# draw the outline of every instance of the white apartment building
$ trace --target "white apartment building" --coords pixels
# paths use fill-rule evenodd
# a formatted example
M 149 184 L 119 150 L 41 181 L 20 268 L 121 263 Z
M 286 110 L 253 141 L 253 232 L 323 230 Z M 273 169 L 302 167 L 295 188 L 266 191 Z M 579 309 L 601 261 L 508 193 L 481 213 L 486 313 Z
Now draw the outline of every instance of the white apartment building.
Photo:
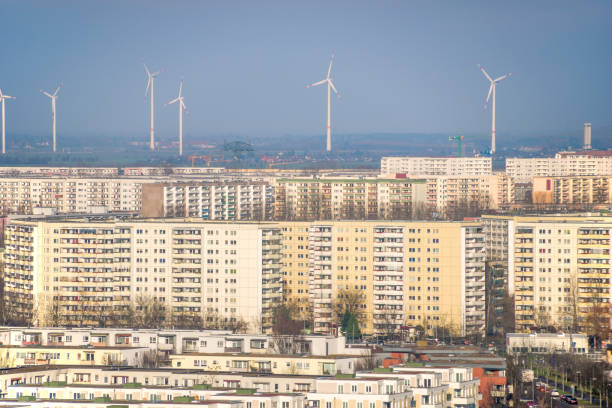
M 271 354 L 280 353 L 279 346 L 284 338 L 289 344 L 282 346 L 299 355 L 321 356 L 342 354 L 363 355 L 370 349 L 353 348 L 347 347 L 345 336 L 302 335 L 298 336 L 277 336 L 273 337 L 263 334 L 235 334 L 228 330 L 198 330 L 117 328 L 107 327 L 103 328 L 29 327 L 0 327 L 0 344 L 13 347 L 121 347 L 143 347 L 168 354 L 199 353 L 226 353 Z
M 133 212 L 140 211 L 142 199 L 142 184 L 153 180 L 129 178 L 69 178 L 53 176 L 49 177 L 6 177 L 0 178 L 0 214 L 33 214 L 37 208 L 52 208 L 59 213 L 85 213 L 90 212 L 91 208 L 103 206 L 109 211 L 119 212 L 124 211 Z
M 554 158 L 506 158 L 506 174 L 516 183 L 526 183 L 531 182 L 533 177 L 577 176 L 607 176 L 612 175 L 612 157 L 565 156 L 558 156 Z
M 316 380 L 316 391 L 307 393 L 307 397 L 311 408 L 408 408 L 413 398 L 413 392 L 401 378 L 378 378 L 375 373 L 369 373 L 369 377 L 363 376 L 348 378 L 320 378 Z
M 95 324 L 126 311 L 140 299 L 157 304 L 174 317 L 187 315 L 207 319 L 218 316 L 232 320 L 244 319 L 253 331 L 269 330 L 271 308 L 282 300 L 280 260 L 280 229 L 272 224 L 192 221 L 188 219 L 172 220 L 125 220 L 110 218 L 51 218 L 36 220 L 12 220 L 6 228 L 4 260 L 5 264 L 5 294 L 10 310 L 26 321 L 42 326 L 56 320 L 80 324 Z
M 483 176 L 492 174 L 492 159 L 489 157 L 381 157 L 381 175 L 394 177 L 398 173 L 402 173 L 410 175 L 435 175 L 458 176 Z
M 584 354 L 588 352 L 589 348 L 589 344 L 588 337 L 583 334 L 573 333 L 508 333 L 506 336 L 506 350 L 508 354 L 531 353 L 541 353 L 545 354 L 562 353 L 571 353 Z
M 444 394 L 445 406 L 450 406 L 456 408 L 477 407 L 479 399 L 479 390 L 480 380 L 473 377 L 472 367 L 409 367 L 395 366 L 391 375 L 398 376 L 407 380 L 412 387 L 415 382 L 419 389 L 428 384 L 427 379 L 427 375 L 434 375 L 432 385 L 436 383 L 445 386 Z M 416 396 L 424 392 L 418 392 L 415 390 Z
M 142 216 L 147 217 L 179 217 L 184 216 L 201 218 L 205 220 L 272 220 L 274 208 L 274 187 L 267 183 L 245 181 L 221 182 L 161 183 L 144 184 L 142 188 Z
M 23 166 L 16 166 L 12 167 L 8 166 L 0 166 L 0 175 L 14 176 L 21 175 L 55 176 L 67 176 L 90 177 L 111 177 L 118 176 L 120 173 L 119 168 L 115 167 L 45 167 Z

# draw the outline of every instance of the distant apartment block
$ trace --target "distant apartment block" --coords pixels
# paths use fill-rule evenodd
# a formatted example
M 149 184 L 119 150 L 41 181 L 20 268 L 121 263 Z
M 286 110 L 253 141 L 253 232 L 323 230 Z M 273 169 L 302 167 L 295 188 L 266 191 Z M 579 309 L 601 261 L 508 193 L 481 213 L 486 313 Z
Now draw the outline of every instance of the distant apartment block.
M 355 219 L 368 219 L 411 218 L 416 208 L 416 203 L 425 203 L 425 180 L 396 179 L 356 178 L 352 179 L 316 178 L 288 178 L 277 180 L 276 185 L 275 210 L 275 218 L 280 220 Z
M 608 204 L 612 203 L 612 174 L 609 176 L 601 176 L 547 177 L 533 177 L 532 198 L 533 204 L 551 204 L 568 206 L 577 205 L 581 206 L 595 204 Z
M 573 156 L 561 155 L 558 154 L 556 158 L 506 158 L 506 174 L 516 183 L 526 183 L 531 182 L 533 177 L 555 177 L 578 176 L 608 176 L 612 175 L 612 156 L 596 157 L 592 157 L 580 155 Z
M 484 330 L 485 316 L 485 280 L 484 237 L 479 223 L 460 222 L 361 221 L 305 222 L 289 222 L 278 222 L 281 229 L 284 296 L 286 301 L 295 303 L 301 313 L 314 321 L 314 331 L 318 333 L 332 333 L 340 312 L 349 306 L 361 316 L 361 331 L 370 334 L 385 334 L 396 332 L 404 325 L 421 325 L 432 334 L 436 327 L 445 327 L 457 334 L 479 333 Z
M 121 317 L 139 298 L 156 303 L 170 316 L 211 318 L 220 317 L 229 321 L 244 319 L 253 331 L 270 330 L 270 309 L 282 300 L 280 257 L 281 230 L 275 225 L 256 223 L 209 222 L 182 220 L 122 220 L 111 218 L 82 219 L 56 217 L 42 220 L 13 220 L 6 227 L 4 262 L 5 296 L 9 310 L 24 321 L 37 325 L 59 324 L 82 325 L 111 324 L 112 319 Z
M 587 336 L 583 334 L 573 333 L 508 333 L 506 336 L 506 351 L 508 354 L 533 353 L 542 354 L 571 353 L 584 354 L 589 351 L 589 341 Z
M 274 204 L 274 187 L 264 182 L 226 182 L 220 181 L 218 182 L 161 183 L 144 184 L 142 188 L 142 210 L 141 214 L 145 217 L 195 217 L 207 220 L 269 220 L 273 218 Z
M 514 182 L 503 173 L 498 172 L 494 174 L 475 176 L 434 176 L 426 178 L 427 186 L 426 207 L 443 215 L 455 218 L 463 212 L 465 215 L 478 216 L 481 210 L 492 209 L 498 209 L 513 203 L 515 199 Z
M 37 209 L 52 208 L 59 213 L 88 213 L 92 207 L 104 207 L 109 211 L 119 212 L 124 211 L 133 212 L 140 211 L 141 205 L 141 186 L 149 180 L 144 179 L 124 178 L 68 178 L 54 176 L 50 177 L 12 177 L 0 178 L 0 214 L 33 214 Z
M 436 213 L 441 217 L 463 217 L 459 213 L 463 211 L 466 215 L 478 215 L 482 209 L 498 209 L 514 202 L 514 183 L 503 172 L 480 176 L 422 176 L 422 178 L 399 178 L 387 179 L 377 178 L 333 179 L 316 178 L 308 179 L 278 179 L 276 185 L 275 218 L 281 220 L 412 219 L 425 219 Z
M 432 175 L 449 176 L 483 176 L 492 174 L 492 159 L 489 157 L 381 157 L 381 176 L 392 177 L 399 173 L 406 174 L 410 176 L 428 176 Z

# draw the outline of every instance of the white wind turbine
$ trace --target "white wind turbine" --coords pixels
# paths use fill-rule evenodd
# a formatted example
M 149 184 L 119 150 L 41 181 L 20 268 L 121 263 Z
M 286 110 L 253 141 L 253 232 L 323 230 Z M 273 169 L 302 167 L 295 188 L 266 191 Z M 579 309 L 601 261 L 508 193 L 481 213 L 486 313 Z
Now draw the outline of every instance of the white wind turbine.
M 150 148 L 152 152 L 155 148 L 154 131 L 154 82 L 155 78 L 159 75 L 161 71 L 156 71 L 158 72 L 151 73 L 145 63 L 143 63 L 147 76 L 147 83 L 145 93 L 145 98 L 150 88 Z
M 489 90 L 488 95 L 485 102 L 484 109 L 485 109 L 492 94 L 492 120 L 491 143 L 491 154 L 494 154 L 496 150 L 496 144 L 495 121 L 495 106 L 496 84 L 502 80 L 512 75 L 512 73 L 509 73 L 493 80 L 488 74 L 482 66 L 479 63 L 478 66 L 485 76 L 490 82 L 490 86 Z
M 5 135 L 5 100 L 8 99 L 16 99 L 15 97 L 3 94 L 1 90 L 0 91 L 1 110 L 2 118 L 2 154 L 6 154 L 5 143 L 6 142 Z
M 53 94 L 51 94 L 45 91 L 41 90 L 39 91 L 42 93 L 47 96 L 51 99 L 52 113 L 52 125 L 53 147 L 53 152 L 56 152 L 56 103 L 57 95 L 63 84 L 64 83 L 60 83 L 60 84 L 57 88 Z
M 182 156 L 183 152 L 183 146 L 182 127 L 182 123 L 183 109 L 189 112 L 185 105 L 183 100 L 182 93 L 183 80 L 181 79 L 179 88 L 179 92 L 178 97 L 164 105 L 167 106 L 174 103 L 179 102 L 179 155 Z
M 334 54 L 332 54 L 330 63 L 327 75 L 325 79 L 307 86 L 308 88 L 320 85 L 327 83 L 327 130 L 326 149 L 328 152 L 331 151 L 331 108 L 330 110 L 331 102 L 331 90 L 333 90 L 340 99 L 340 95 L 336 89 L 330 77 L 333 62 L 334 58 Z

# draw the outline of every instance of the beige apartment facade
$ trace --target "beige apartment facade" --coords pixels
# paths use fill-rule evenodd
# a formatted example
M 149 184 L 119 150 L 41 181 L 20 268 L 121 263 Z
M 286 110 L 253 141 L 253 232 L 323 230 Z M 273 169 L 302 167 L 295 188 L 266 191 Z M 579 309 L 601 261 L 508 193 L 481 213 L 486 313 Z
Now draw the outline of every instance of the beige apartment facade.
M 243 319 L 252 331 L 269 330 L 271 309 L 282 300 L 280 257 L 280 230 L 272 224 L 249 223 L 209 222 L 186 219 L 144 220 L 49 218 L 35 221 L 12 220 L 6 228 L 4 260 L 5 266 L 5 298 L 11 311 L 24 321 L 37 325 L 60 324 L 86 325 L 99 323 L 122 315 L 138 302 L 155 303 L 162 313 L 180 317 L 190 316 L 207 319 L 220 317 L 231 321 Z
M 319 220 L 354 219 L 401 219 L 412 218 L 419 204 L 425 202 L 425 180 L 360 178 L 341 179 L 331 178 L 293 178 L 277 179 L 275 186 L 275 218 L 279 220 Z
M 551 204 L 567 206 L 580 206 L 609 204 L 612 203 L 612 189 L 610 188 L 612 181 L 612 175 L 608 176 L 554 177 L 533 177 L 532 198 L 533 204 Z
M 348 308 L 360 316 L 361 331 L 368 334 L 389 334 L 406 325 L 421 325 L 430 332 L 437 327 L 445 327 L 459 334 L 478 333 L 484 330 L 485 287 L 484 280 L 484 236 L 479 223 L 467 222 L 354 221 L 334 221 L 330 222 L 279 222 L 283 238 L 282 251 L 284 298 L 297 306 L 304 317 L 313 321 L 315 333 L 332 333 L 338 322 L 338 315 Z
M 536 215 L 532 216 L 483 216 L 487 253 L 501 262 L 507 269 L 508 293 L 515 298 L 515 327 L 517 331 L 529 331 L 532 327 L 555 326 L 561 329 L 585 332 L 591 330 L 591 322 L 595 315 L 607 316 L 611 300 L 610 269 L 610 234 L 612 230 L 612 217 L 583 215 Z

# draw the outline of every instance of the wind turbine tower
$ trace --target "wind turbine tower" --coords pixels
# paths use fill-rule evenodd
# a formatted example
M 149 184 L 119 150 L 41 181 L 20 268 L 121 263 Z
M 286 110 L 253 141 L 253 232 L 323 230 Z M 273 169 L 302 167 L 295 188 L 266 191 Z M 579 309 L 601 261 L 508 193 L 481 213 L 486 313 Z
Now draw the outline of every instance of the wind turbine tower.
M 491 143 L 491 148 L 490 152 L 492 156 L 496 150 L 496 139 L 495 120 L 496 110 L 495 112 L 496 89 L 496 84 L 502 80 L 512 75 L 512 72 L 495 79 L 492 79 L 482 66 L 478 65 L 479 69 L 483 72 L 484 76 L 490 81 L 490 86 L 489 90 L 488 95 L 485 102 L 484 109 L 486 110 L 487 105 L 492 95 L 492 105 L 491 109 L 492 113 L 492 120 Z
M 8 99 L 16 99 L 15 97 L 3 94 L 1 90 L 0 91 L 1 110 L 2 120 L 2 154 L 6 154 L 6 150 L 5 148 L 6 146 L 5 141 L 6 143 L 5 132 L 5 100 Z
M 150 88 L 150 148 L 153 152 L 155 148 L 154 131 L 154 81 L 156 77 L 160 74 L 160 71 L 155 72 L 151 73 L 145 63 L 143 63 L 147 76 L 147 83 L 145 93 L 145 98 Z
M 56 101 L 58 93 L 61 88 L 63 84 L 61 82 L 53 94 L 51 94 L 45 91 L 41 90 L 39 91 L 51 99 L 52 115 L 52 125 L 53 147 L 53 152 L 56 152 Z
M 324 84 L 327 84 L 327 130 L 326 149 L 329 153 L 331 150 L 331 107 L 331 90 L 333 90 L 340 99 L 340 95 L 336 89 L 330 76 L 334 59 L 334 54 L 332 54 L 326 78 L 322 80 L 307 86 L 308 88 Z
M 178 97 L 164 105 L 167 106 L 174 103 L 179 102 L 179 156 L 182 156 L 183 152 L 183 144 L 182 127 L 182 123 L 183 109 L 189 112 L 186 107 L 183 100 L 182 94 L 182 90 L 183 80 L 180 81 L 179 92 Z

